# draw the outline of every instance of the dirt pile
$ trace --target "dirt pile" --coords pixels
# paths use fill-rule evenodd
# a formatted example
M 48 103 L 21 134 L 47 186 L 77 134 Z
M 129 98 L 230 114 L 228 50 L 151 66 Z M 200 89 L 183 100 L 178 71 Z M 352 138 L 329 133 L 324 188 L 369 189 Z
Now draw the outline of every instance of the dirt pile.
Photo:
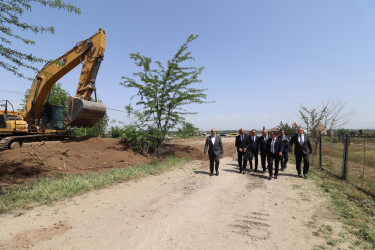
M 146 164 L 150 162 L 150 157 L 146 157 L 135 152 L 128 148 L 117 139 L 83 137 L 78 139 L 62 142 L 53 142 L 25 144 L 22 148 L 15 150 L 0 151 L 0 186 L 9 186 L 26 182 L 37 178 L 41 176 L 45 176 L 49 177 L 58 174 L 81 174 L 85 172 L 96 172 L 107 171 L 114 168 L 122 168 L 139 164 Z M 174 140 L 167 142 L 166 147 L 152 157 L 162 158 L 173 155 L 204 160 L 208 157 L 203 155 L 204 141 L 204 137 L 190 140 Z M 226 143 L 224 139 L 224 144 L 225 156 L 232 156 L 234 152 L 234 146 L 230 143 Z

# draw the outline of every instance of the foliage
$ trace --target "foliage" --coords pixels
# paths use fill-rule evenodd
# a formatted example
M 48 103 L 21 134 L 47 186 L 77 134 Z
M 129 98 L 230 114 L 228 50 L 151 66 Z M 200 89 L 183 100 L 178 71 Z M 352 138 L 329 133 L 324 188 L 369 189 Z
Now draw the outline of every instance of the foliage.
M 109 132 L 110 137 L 114 138 L 118 138 L 122 137 L 122 135 L 124 132 L 124 128 L 122 128 L 118 126 L 111 126 Z
M 50 94 L 50 98 L 49 100 L 50 104 L 55 105 L 66 107 L 68 106 L 68 96 L 70 95 L 69 92 L 68 92 L 61 87 L 61 83 L 56 83 L 51 89 Z M 27 89 L 24 95 L 24 99 L 21 100 L 23 108 L 20 110 L 18 111 L 23 111 L 29 97 L 30 91 L 30 89 Z M 47 99 L 49 98 L 46 98 L 45 102 L 47 102 Z
M 78 128 L 71 128 L 67 129 L 66 134 L 73 135 L 79 137 L 87 135 L 96 136 L 96 137 L 101 136 L 103 136 L 108 126 L 109 118 L 107 114 L 105 114 L 103 118 L 100 120 L 99 124 L 100 126 L 97 124 L 90 128 L 82 128 L 84 127 Z
M 130 125 L 125 127 L 122 135 L 122 139 L 124 143 L 129 145 L 135 151 L 145 155 L 150 152 L 155 152 L 156 149 L 159 148 L 162 143 L 162 137 L 159 132 L 156 128 L 150 127 L 147 129 L 139 128 L 135 125 Z
M 48 27 L 35 25 L 24 22 L 20 19 L 25 11 L 32 11 L 32 3 L 38 3 L 48 7 L 61 9 L 78 14 L 81 13 L 80 9 L 68 3 L 58 0 L 46 1 L 48 0 L 1 0 L 0 5 L 0 31 L 2 35 L 0 35 L 0 66 L 6 70 L 11 72 L 18 77 L 27 78 L 21 71 L 22 68 L 30 69 L 37 72 L 39 70 L 31 64 L 36 63 L 47 62 L 46 60 L 35 56 L 31 53 L 26 53 L 13 48 L 12 41 L 20 41 L 27 45 L 34 45 L 35 41 L 29 39 L 20 34 L 21 32 L 25 34 L 30 31 L 34 32 L 36 34 L 45 32 L 53 34 L 55 30 L 54 30 L 53 26 Z
M 130 58 L 133 59 L 136 65 L 142 68 L 142 72 L 132 74 L 139 79 L 137 80 L 123 76 L 124 81 L 120 84 L 128 88 L 136 88 L 138 93 L 131 98 L 138 97 L 140 98 L 135 104 L 143 109 L 137 111 L 129 104 L 126 108 L 129 116 L 135 117 L 135 124 L 140 128 L 147 128 L 157 132 L 156 134 L 161 138 L 155 138 L 160 144 L 164 141 L 167 131 L 179 124 L 184 124 L 185 119 L 183 116 L 187 114 L 194 114 L 197 112 L 190 112 L 182 107 L 194 103 L 202 104 L 206 98 L 205 89 L 199 89 L 190 87 L 191 84 L 202 82 L 197 78 L 203 71 L 203 67 L 198 68 L 194 67 L 186 66 L 186 63 L 194 59 L 188 51 L 188 44 L 197 38 L 197 35 L 190 35 L 177 52 L 172 59 L 168 60 L 166 67 L 159 61 L 155 61 L 156 69 L 152 69 L 152 59 L 141 55 L 140 53 L 130 54 Z
M 285 131 L 285 135 L 290 136 L 292 136 L 297 133 L 297 130 L 298 128 L 300 126 L 295 123 L 292 124 L 294 125 L 288 125 L 290 124 L 286 123 L 285 124 L 281 121 L 279 125 L 276 127 L 280 130 L 284 130 Z
M 188 123 L 188 122 L 183 124 L 182 128 L 179 128 L 177 134 L 179 137 L 184 138 L 189 138 L 187 137 L 192 136 L 196 134 L 198 134 L 197 133 L 199 129 L 195 127 L 194 126 L 192 123 Z

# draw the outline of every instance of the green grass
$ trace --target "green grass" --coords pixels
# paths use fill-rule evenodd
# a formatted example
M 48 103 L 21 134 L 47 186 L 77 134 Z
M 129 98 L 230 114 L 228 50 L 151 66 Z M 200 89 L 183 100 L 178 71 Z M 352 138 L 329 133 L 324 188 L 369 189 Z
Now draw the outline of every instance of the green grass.
M 348 232 L 353 235 L 355 239 L 351 243 L 357 247 L 364 249 L 375 249 L 375 202 L 372 197 L 358 190 L 354 185 L 349 182 L 339 179 L 323 169 L 319 169 L 316 166 L 312 168 L 312 178 L 322 190 L 330 196 L 331 201 L 328 207 L 337 217 L 341 221 L 348 227 Z M 325 227 L 314 232 L 314 234 L 321 234 L 323 231 L 327 239 L 327 244 L 334 246 L 339 242 L 329 236 L 329 228 Z
M 38 179 L 38 180 L 27 183 L 14 188 L 5 189 L 3 194 L 0 195 L 0 214 L 7 213 L 20 208 L 29 208 L 44 204 L 51 204 L 56 201 L 83 194 L 89 191 L 106 187 L 122 181 L 135 180 L 150 175 L 155 175 L 172 168 L 178 167 L 182 164 L 190 160 L 191 159 L 172 157 L 160 162 L 155 159 L 153 159 L 149 165 L 139 165 L 132 167 L 128 167 L 121 169 L 114 169 L 108 172 L 96 173 L 90 172 L 79 175 L 75 175 L 71 174 L 67 175 L 58 175 L 50 178 L 44 177 Z

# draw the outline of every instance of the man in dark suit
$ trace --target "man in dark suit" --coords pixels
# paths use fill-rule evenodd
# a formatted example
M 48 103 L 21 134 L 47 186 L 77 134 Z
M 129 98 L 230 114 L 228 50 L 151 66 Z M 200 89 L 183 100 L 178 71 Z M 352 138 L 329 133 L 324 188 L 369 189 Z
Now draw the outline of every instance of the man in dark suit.
M 267 130 L 263 130 L 262 136 L 258 138 L 258 146 L 257 144 L 258 150 L 258 154 L 260 154 L 261 158 L 261 163 L 263 171 L 264 174 L 266 170 L 266 166 L 267 150 L 267 146 L 268 134 Z
M 288 154 L 291 150 L 289 146 L 290 142 L 289 137 L 285 135 L 285 130 L 283 129 L 281 129 L 279 139 L 280 137 L 284 145 L 283 155 L 280 158 L 281 171 L 284 171 L 287 167 L 288 158 Z
M 253 130 L 249 133 L 249 137 L 248 154 L 248 158 L 250 163 L 250 167 L 249 172 L 251 172 L 253 168 L 252 164 L 252 160 L 254 157 L 254 171 L 257 172 L 258 168 L 258 138 L 260 138 L 256 135 L 256 131 L 255 129 L 251 129 Z
M 299 177 L 302 177 L 301 172 L 301 166 L 302 158 L 304 159 L 304 163 L 303 172 L 304 178 L 308 178 L 309 164 L 309 156 L 312 152 L 312 148 L 309 139 L 308 135 L 304 134 L 304 132 L 303 128 L 299 128 L 297 134 L 293 136 L 290 142 L 291 149 L 294 143 L 295 144 L 295 148 L 294 152 L 296 161 L 296 166 L 297 172 Z M 293 155 L 293 148 L 291 152 Z
M 208 153 L 210 161 L 210 176 L 214 175 L 213 174 L 214 164 L 215 162 L 215 168 L 217 177 L 219 175 L 219 171 L 220 155 L 224 153 L 222 142 L 220 136 L 216 135 L 216 131 L 213 127 L 213 129 L 211 129 L 211 135 L 206 138 L 206 141 L 204 149 L 204 155 L 207 155 L 207 147 L 208 149 Z
M 277 179 L 278 177 L 278 170 L 280 157 L 282 156 L 283 149 L 284 147 L 281 138 L 277 138 L 276 136 L 276 132 L 272 130 L 271 134 L 271 138 L 268 139 L 267 144 L 267 152 L 268 166 L 269 176 L 268 180 L 272 180 L 273 170 L 273 162 L 275 162 L 275 168 L 274 178 Z
M 248 135 L 246 135 L 244 130 L 242 127 L 239 131 L 239 135 L 236 137 L 235 141 L 235 145 L 237 149 L 238 157 L 238 162 L 240 173 L 241 173 L 245 174 L 247 159 L 246 150 L 247 152 L 249 142 L 248 139 Z

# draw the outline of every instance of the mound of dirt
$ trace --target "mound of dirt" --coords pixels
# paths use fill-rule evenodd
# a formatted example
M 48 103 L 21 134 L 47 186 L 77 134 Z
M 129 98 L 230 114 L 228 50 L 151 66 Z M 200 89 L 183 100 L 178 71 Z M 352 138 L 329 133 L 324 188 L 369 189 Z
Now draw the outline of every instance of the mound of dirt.
M 96 172 L 107 171 L 114 168 L 121 168 L 150 163 L 150 159 L 133 151 L 128 148 L 117 139 L 113 139 L 92 137 L 83 137 L 63 142 L 45 142 L 26 144 L 21 149 L 0 151 L 0 187 L 20 184 L 37 178 L 43 176 L 49 177 L 58 174 L 81 174 L 85 172 Z M 204 138 L 190 140 L 174 140 L 166 143 L 165 147 L 152 157 L 163 158 L 173 155 L 203 160 L 207 160 L 209 158 L 203 155 Z M 224 146 L 225 156 L 231 156 L 235 153 L 233 144 L 225 143 L 224 139 Z

